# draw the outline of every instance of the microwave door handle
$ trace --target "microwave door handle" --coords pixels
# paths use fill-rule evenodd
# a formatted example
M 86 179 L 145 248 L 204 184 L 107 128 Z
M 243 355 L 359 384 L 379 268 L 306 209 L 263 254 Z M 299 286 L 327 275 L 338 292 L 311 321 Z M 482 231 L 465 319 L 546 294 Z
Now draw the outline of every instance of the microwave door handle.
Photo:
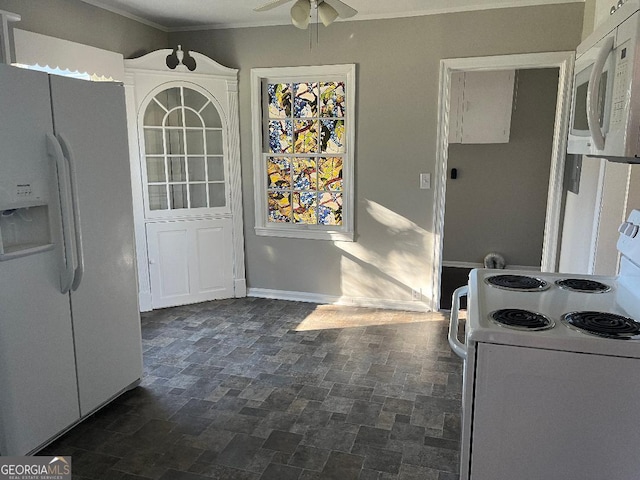
M 462 286 L 455 290 L 453 294 L 452 307 L 450 317 L 450 322 L 448 336 L 448 341 L 453 352 L 465 361 L 467 357 L 467 348 L 458 338 L 459 315 L 460 305 L 460 298 L 468 296 L 468 286 Z
M 614 41 L 614 37 L 607 37 L 604 42 L 593 65 L 590 76 L 586 101 L 587 105 L 587 118 L 589 129 L 594 145 L 597 150 L 603 150 L 605 145 L 605 137 L 599 124 L 598 113 L 598 103 L 600 84 L 600 79 L 608 56 L 613 49 Z

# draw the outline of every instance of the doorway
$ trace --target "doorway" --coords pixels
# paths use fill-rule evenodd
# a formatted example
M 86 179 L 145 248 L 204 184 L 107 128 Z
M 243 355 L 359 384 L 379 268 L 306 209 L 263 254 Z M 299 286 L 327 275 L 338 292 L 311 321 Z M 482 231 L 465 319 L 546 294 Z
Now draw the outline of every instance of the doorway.
M 505 235 L 507 243 L 525 242 L 533 246 L 519 256 L 512 251 L 504 252 L 507 262 L 518 267 L 539 268 L 543 271 L 556 271 L 565 151 L 567 120 L 569 111 L 570 83 L 573 66 L 573 52 L 561 52 L 443 60 L 441 64 L 438 140 L 437 186 L 435 208 L 435 237 L 433 297 L 437 308 L 448 308 L 447 290 L 457 283 L 464 282 L 469 269 L 483 266 L 484 255 L 506 247 L 497 240 Z M 476 205 L 500 205 L 500 196 L 507 192 L 518 193 L 518 172 L 527 177 L 532 174 L 517 166 L 518 149 L 531 149 L 521 137 L 521 130 L 527 128 L 527 115 L 517 119 L 518 126 L 514 132 L 522 143 L 518 147 L 515 143 L 502 151 L 494 145 L 485 145 L 478 149 L 471 145 L 450 145 L 450 122 L 455 105 L 451 101 L 452 83 L 460 73 L 491 72 L 514 71 L 518 80 L 514 83 L 516 90 L 520 84 L 535 91 L 535 83 L 550 75 L 555 78 L 550 116 L 552 141 L 544 160 L 547 171 L 542 192 L 539 183 L 523 177 L 521 183 L 534 185 L 537 189 L 539 218 L 536 225 L 538 239 L 530 240 L 529 235 L 516 228 L 508 229 L 503 222 L 509 222 L 504 213 L 490 209 L 479 214 Z M 448 188 L 462 198 L 462 204 L 450 203 L 446 197 Z M 512 223 L 518 217 L 520 207 L 509 206 Z M 514 90 L 515 109 L 521 93 L 520 103 L 525 103 L 524 93 Z M 532 159 L 522 158 L 522 166 L 529 168 Z M 508 175 L 500 175 L 501 169 L 511 170 Z M 443 276 L 443 268 L 452 269 Z M 448 208 L 453 215 L 444 215 Z M 504 233 L 511 232 L 512 240 Z

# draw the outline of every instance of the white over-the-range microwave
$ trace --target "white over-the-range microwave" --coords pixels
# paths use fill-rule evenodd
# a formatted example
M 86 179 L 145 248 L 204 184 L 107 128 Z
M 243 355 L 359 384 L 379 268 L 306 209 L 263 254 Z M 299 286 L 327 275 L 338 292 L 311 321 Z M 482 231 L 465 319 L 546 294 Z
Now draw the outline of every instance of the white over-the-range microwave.
M 577 47 L 567 153 L 580 154 L 626 163 L 640 163 L 640 0 L 629 0 L 620 7 L 588 37 Z

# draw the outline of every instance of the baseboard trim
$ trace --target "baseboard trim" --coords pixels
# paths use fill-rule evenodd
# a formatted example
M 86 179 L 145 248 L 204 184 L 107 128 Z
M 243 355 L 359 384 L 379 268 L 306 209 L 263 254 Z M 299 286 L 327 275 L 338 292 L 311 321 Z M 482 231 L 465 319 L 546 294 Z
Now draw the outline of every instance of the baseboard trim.
M 401 301 L 390 299 L 383 299 L 360 297 L 335 296 L 313 293 L 257 288 L 248 288 L 247 293 L 247 297 L 265 298 L 323 304 L 360 307 L 377 308 L 393 310 L 400 310 L 422 312 L 428 312 L 433 311 L 426 302 L 416 301 Z
M 245 278 L 242 278 L 238 279 L 234 279 L 234 297 L 239 298 L 241 298 L 247 296 L 246 280 Z
M 139 308 L 140 312 L 147 312 L 152 311 L 152 302 L 151 293 L 149 292 L 141 292 L 143 291 L 139 292 Z

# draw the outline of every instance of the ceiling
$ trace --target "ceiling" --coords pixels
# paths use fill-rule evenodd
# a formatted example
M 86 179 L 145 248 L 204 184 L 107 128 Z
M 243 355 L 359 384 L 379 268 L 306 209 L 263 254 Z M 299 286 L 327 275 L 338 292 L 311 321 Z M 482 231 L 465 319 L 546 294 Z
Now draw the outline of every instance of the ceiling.
M 267 0 L 81 0 L 88 3 L 142 22 L 165 31 L 193 30 L 201 28 L 235 28 L 290 24 L 289 11 L 292 3 L 283 5 L 274 9 L 260 13 L 252 11 L 254 8 L 267 2 Z M 556 3 L 566 3 L 579 0 L 345 0 L 360 13 L 348 21 L 405 17 L 452 12 Z

